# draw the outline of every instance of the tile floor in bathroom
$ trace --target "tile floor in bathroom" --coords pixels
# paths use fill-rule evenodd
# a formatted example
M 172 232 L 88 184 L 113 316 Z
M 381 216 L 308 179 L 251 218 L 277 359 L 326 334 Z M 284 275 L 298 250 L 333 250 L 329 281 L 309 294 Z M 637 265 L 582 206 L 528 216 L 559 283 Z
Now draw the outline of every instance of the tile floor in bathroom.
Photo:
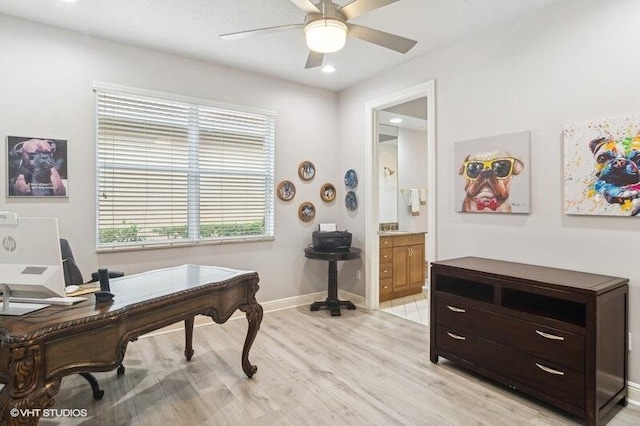
M 422 293 L 412 295 L 379 303 L 380 310 L 396 315 L 421 324 L 428 325 L 428 303 L 427 294 L 424 290 Z

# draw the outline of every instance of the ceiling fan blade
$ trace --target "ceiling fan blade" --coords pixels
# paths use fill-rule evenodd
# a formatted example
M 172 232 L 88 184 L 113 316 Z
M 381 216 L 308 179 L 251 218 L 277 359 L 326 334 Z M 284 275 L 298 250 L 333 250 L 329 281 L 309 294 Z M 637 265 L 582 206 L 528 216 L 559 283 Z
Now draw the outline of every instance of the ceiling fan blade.
M 304 28 L 304 24 L 289 24 L 291 25 L 286 25 L 264 28 L 232 33 L 224 34 L 220 35 L 221 38 L 229 41 L 242 39 L 255 36 L 284 31 L 294 29 L 300 29 Z
M 308 69 L 318 67 L 322 65 L 324 57 L 324 53 L 317 52 L 310 50 L 308 58 L 304 69 Z
M 311 1 L 307 0 L 292 0 L 290 1 L 305 12 L 308 13 L 321 13 L 321 12 Z
M 341 12 L 345 17 L 348 20 L 355 18 L 364 14 L 372 10 L 374 10 L 399 1 L 400 0 L 354 0 L 354 1 L 346 5 L 340 9 Z
M 381 46 L 395 51 L 401 53 L 406 53 L 417 44 L 417 41 L 381 31 L 366 27 L 353 24 L 347 24 L 349 29 L 348 34 L 349 37 L 353 37 Z

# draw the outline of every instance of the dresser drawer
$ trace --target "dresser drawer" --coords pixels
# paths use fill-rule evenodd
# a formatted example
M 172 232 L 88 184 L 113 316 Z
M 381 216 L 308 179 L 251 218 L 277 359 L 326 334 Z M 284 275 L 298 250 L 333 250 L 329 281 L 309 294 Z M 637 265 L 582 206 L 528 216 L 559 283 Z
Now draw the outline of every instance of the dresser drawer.
M 482 340 L 473 334 L 456 328 L 438 324 L 436 327 L 436 345 L 438 349 L 459 357 L 472 363 L 477 364 L 479 359 L 484 353 Z
M 383 263 L 385 264 L 380 264 L 379 273 L 379 278 L 380 280 L 388 278 L 392 278 L 393 274 L 393 264 L 391 263 Z
M 482 364 L 496 373 L 520 383 L 544 395 L 545 399 L 549 397 L 563 401 L 577 407 L 584 407 L 584 373 L 539 359 L 495 343 L 487 342 L 483 346 L 484 354 L 482 358 Z
M 381 248 L 380 251 L 379 262 L 380 264 L 387 263 L 392 263 L 393 259 L 393 250 L 390 246 L 389 248 Z
M 489 340 L 509 346 L 526 353 L 579 371 L 584 371 L 585 353 L 584 336 L 546 327 L 533 323 L 476 308 L 461 302 L 451 300 L 436 294 L 436 322 L 443 324 L 457 327 L 463 330 L 467 329 Z

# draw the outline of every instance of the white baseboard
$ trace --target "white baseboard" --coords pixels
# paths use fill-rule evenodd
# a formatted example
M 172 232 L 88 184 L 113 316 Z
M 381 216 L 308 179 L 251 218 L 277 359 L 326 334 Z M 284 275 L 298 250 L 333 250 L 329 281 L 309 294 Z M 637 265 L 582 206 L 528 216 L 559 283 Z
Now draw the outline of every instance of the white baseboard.
M 628 382 L 628 402 L 635 405 L 640 405 L 640 384 L 632 382 Z

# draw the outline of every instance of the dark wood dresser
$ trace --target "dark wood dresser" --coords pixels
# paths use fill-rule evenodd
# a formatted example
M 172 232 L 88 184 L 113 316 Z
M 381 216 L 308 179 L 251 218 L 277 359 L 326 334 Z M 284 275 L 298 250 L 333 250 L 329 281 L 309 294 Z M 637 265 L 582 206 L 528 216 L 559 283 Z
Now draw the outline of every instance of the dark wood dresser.
M 441 356 L 473 371 L 537 398 L 583 419 L 586 425 L 597 425 L 607 412 L 617 404 L 627 405 L 628 339 L 628 280 L 623 278 L 472 257 L 432 262 L 431 277 L 430 358 L 435 364 Z

